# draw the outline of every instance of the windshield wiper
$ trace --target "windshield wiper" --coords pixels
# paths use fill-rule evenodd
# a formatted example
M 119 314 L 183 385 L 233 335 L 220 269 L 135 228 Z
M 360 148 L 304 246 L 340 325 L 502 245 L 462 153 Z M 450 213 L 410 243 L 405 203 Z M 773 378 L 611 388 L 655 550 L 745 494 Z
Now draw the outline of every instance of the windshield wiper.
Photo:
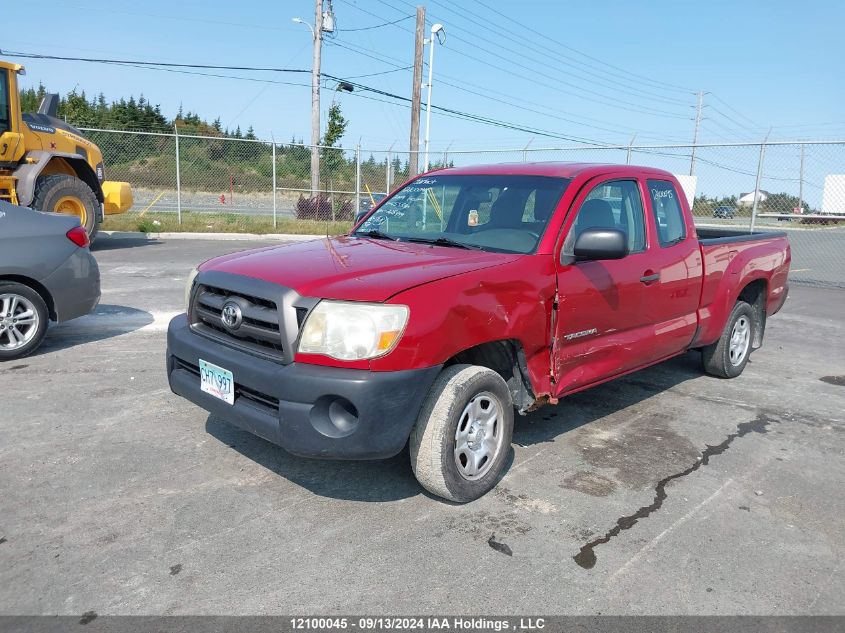
M 464 243 L 445 237 L 432 238 L 414 237 L 405 237 L 406 241 L 431 244 L 441 246 L 452 247 L 475 250 L 480 250 L 483 248 L 477 245 Z
M 355 235 L 369 237 L 375 239 L 385 239 L 393 241 L 399 241 L 399 238 L 389 235 L 379 230 L 369 230 L 362 232 L 356 232 Z

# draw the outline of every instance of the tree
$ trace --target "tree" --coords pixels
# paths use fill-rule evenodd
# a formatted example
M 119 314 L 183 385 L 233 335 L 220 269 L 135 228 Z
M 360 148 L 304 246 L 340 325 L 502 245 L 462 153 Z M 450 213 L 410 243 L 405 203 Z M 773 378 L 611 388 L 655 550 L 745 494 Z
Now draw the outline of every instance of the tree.
M 329 110 L 327 128 L 324 136 L 321 142 L 321 145 L 332 148 L 335 147 L 346 131 L 348 124 L 348 120 L 343 117 L 339 103 L 332 103 Z
M 767 196 L 766 199 L 761 201 L 760 206 L 762 212 L 773 213 L 782 213 L 780 214 L 792 213 L 794 209 L 799 208 L 799 201 L 798 197 L 785 193 L 772 193 Z M 809 209 L 805 199 L 801 205 L 808 212 L 812 212 L 812 209 Z
M 339 142 L 346 130 L 348 122 L 342 115 L 340 104 L 333 102 L 329 110 L 326 131 L 321 141 L 323 158 L 325 169 L 322 170 L 325 177 L 336 181 L 346 163 Z

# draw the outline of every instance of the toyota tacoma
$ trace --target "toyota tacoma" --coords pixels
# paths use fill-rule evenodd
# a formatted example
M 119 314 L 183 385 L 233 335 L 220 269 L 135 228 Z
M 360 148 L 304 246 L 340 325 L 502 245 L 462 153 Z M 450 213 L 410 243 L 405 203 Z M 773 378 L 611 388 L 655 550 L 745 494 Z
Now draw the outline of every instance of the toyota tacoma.
M 408 443 L 411 466 L 421 485 L 434 494 L 456 502 L 472 501 L 489 491 L 503 474 L 510 449 L 515 413 L 522 413 L 691 350 L 700 350 L 704 372 L 723 378 L 740 376 L 753 350 L 761 347 L 767 319 L 781 308 L 787 296 L 790 249 L 785 233 L 696 228 L 683 190 L 672 173 L 644 167 L 562 163 L 538 163 L 449 168 L 415 177 L 376 206 L 347 235 L 226 255 L 203 263 L 191 275 L 186 291 L 186 312 L 170 322 L 166 362 L 171 389 L 206 410 L 297 455 L 337 459 L 375 459 L 396 456 Z

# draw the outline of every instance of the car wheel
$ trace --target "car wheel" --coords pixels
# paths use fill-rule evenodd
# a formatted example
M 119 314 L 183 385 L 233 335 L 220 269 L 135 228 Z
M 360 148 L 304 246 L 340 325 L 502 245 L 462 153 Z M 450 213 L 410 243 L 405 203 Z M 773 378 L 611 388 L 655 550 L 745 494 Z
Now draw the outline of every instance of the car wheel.
M 47 307 L 42 297 L 30 287 L 16 283 L 0 282 L 0 361 L 11 360 L 26 356 L 34 351 L 41 343 L 47 331 L 49 316 Z
M 737 301 L 729 317 L 725 328 L 719 340 L 711 345 L 702 348 L 702 361 L 704 370 L 708 373 L 717 377 L 730 378 L 739 376 L 743 371 L 749 359 L 756 329 L 756 322 L 754 310 L 751 305 L 743 301 Z
M 62 174 L 52 174 L 37 178 L 32 205 L 33 209 L 49 212 L 62 213 L 78 217 L 81 225 L 85 228 L 91 242 L 93 242 L 99 229 L 99 212 L 100 204 L 95 194 L 87 184 L 78 178 Z
M 463 364 L 448 367 L 438 376 L 423 406 L 410 437 L 410 452 L 412 468 L 420 484 L 433 494 L 455 502 L 469 502 L 482 496 L 495 486 L 504 468 L 510 447 L 513 429 L 513 404 L 507 384 L 499 374 L 487 368 Z

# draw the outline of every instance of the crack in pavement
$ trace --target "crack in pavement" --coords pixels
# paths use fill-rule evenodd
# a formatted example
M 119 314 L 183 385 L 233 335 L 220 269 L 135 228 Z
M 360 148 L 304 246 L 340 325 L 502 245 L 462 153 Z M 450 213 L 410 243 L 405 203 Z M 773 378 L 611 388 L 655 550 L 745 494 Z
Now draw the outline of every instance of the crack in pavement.
M 595 552 L 595 548 L 608 542 L 623 531 L 632 528 L 640 519 L 644 519 L 662 507 L 664 500 L 668 497 L 666 486 L 672 481 L 686 476 L 709 464 L 710 457 L 721 454 L 727 450 L 733 441 L 752 432 L 764 434 L 768 432 L 768 425 L 778 421 L 773 418 L 761 413 L 755 419 L 738 424 L 736 432 L 730 434 L 718 445 L 708 445 L 694 464 L 682 471 L 668 476 L 660 480 L 655 487 L 655 497 L 651 504 L 641 507 L 633 514 L 619 518 L 614 526 L 605 535 L 582 546 L 578 554 L 573 556 L 573 560 L 581 567 L 585 569 L 591 569 L 595 566 L 597 559 Z

